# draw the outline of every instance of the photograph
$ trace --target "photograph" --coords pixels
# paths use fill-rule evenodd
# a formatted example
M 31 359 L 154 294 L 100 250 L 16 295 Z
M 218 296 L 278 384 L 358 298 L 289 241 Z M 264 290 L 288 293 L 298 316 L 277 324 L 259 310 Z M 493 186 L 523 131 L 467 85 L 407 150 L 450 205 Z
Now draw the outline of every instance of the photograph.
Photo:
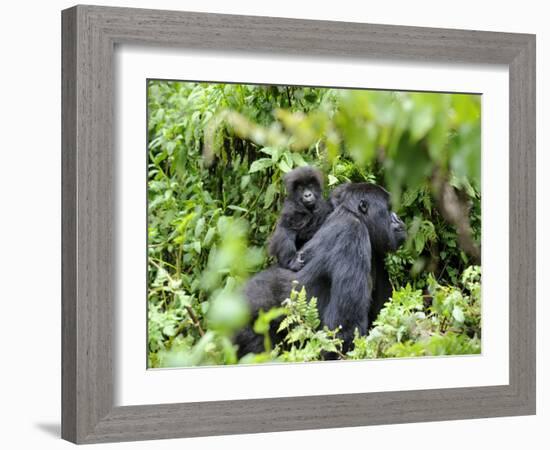
M 370 359 L 481 355 L 481 94 L 475 93 L 418 92 L 331 87 L 255 84 L 147 79 L 147 368 L 157 368 Z

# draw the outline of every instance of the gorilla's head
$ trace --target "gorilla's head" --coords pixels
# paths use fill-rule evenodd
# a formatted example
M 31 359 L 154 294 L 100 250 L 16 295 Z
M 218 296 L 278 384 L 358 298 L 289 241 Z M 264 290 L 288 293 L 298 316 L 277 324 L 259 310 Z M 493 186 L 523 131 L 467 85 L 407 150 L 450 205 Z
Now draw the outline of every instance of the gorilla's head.
M 334 208 L 342 206 L 362 220 L 366 225 L 369 231 L 371 245 L 375 252 L 382 254 L 396 250 L 405 240 L 407 236 L 405 224 L 391 209 L 389 193 L 378 185 L 366 183 L 345 183 L 335 188 L 330 195 L 330 202 Z
M 323 178 L 321 173 L 316 169 L 309 166 L 297 168 L 287 173 L 284 178 L 284 181 L 288 196 L 295 204 L 302 205 L 312 211 L 322 199 L 322 194 Z

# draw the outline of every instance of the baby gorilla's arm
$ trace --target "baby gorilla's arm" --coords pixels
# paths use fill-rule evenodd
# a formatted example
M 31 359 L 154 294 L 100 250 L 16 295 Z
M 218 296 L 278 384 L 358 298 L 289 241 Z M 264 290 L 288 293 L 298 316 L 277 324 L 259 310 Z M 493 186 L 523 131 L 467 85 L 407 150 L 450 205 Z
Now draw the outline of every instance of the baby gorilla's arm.
M 288 268 L 291 270 L 295 270 L 290 267 L 296 255 L 296 232 L 284 226 L 280 221 L 278 224 L 269 244 L 269 254 L 277 259 L 279 266 L 284 268 Z

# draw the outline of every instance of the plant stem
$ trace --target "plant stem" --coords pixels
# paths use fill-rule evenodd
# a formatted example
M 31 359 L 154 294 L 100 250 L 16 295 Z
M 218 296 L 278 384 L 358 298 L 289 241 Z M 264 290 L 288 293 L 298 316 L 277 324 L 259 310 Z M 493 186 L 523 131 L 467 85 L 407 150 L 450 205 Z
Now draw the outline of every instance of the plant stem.
M 200 324 L 200 322 L 195 314 L 193 310 L 190 306 L 184 306 L 187 311 L 193 323 L 193 324 L 197 329 L 201 337 L 205 334 Z

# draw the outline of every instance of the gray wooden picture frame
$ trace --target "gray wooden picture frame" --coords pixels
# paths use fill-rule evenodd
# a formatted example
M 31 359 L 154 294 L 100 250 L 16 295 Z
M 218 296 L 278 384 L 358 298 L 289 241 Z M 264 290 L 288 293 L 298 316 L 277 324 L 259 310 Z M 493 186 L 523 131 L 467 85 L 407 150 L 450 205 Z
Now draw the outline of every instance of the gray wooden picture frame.
M 87 443 L 279 431 L 535 414 L 535 35 L 350 23 L 87 6 L 76 6 L 62 12 L 62 438 L 78 443 Z M 509 337 L 509 385 L 336 395 L 115 407 L 113 401 L 113 326 L 115 267 L 113 259 L 114 221 L 113 66 L 114 45 L 127 43 L 205 50 L 220 50 L 285 55 L 313 55 L 330 58 L 378 58 L 419 61 L 503 64 L 509 67 L 510 218 Z

